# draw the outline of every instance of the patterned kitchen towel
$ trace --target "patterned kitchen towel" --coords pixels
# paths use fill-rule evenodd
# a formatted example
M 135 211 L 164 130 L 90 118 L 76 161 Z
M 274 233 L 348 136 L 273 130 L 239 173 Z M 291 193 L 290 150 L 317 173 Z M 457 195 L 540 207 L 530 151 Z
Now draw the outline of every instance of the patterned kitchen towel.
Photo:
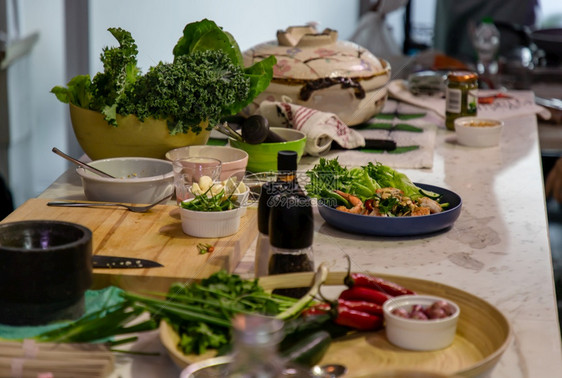
M 366 139 L 390 139 L 396 142 L 398 148 L 394 151 L 374 151 L 362 149 L 356 150 L 339 151 L 333 150 L 325 153 L 323 157 L 330 159 L 337 157 L 340 163 L 347 166 L 354 166 L 365 165 L 367 161 L 378 162 L 396 169 L 413 169 L 432 168 L 437 130 L 437 126 L 441 121 L 437 115 L 409 104 L 392 100 L 387 100 L 382 112 L 363 124 L 353 128 Z M 301 163 L 314 165 L 319 159 L 304 157 Z
M 270 127 L 290 127 L 304 132 L 307 136 L 307 140 L 305 148 L 306 153 L 313 156 L 320 156 L 330 150 L 332 141 L 336 141 L 341 146 L 345 148 L 353 148 L 360 147 L 365 145 L 364 137 L 358 132 L 350 128 L 344 123 L 335 114 L 324 112 L 298 105 L 286 102 L 263 101 L 260 105 L 257 113 L 262 115 L 268 120 Z

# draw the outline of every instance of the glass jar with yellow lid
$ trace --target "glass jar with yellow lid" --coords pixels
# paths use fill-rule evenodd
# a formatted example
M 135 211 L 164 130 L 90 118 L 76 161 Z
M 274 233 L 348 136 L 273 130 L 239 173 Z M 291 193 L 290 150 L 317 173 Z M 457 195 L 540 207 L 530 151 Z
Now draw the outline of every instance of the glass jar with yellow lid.
M 450 130 L 454 130 L 454 120 L 460 117 L 473 116 L 477 116 L 478 84 L 478 74 L 468 71 L 453 71 L 448 73 L 447 77 L 446 100 L 446 127 Z

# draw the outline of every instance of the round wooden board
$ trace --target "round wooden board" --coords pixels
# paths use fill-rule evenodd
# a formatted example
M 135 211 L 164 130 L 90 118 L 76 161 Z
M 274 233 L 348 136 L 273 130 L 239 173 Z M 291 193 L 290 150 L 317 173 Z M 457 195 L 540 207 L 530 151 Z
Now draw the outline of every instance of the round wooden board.
M 342 363 L 348 367 L 347 377 L 372 377 L 379 374 L 383 376 L 395 376 L 395 371 L 421 372 L 469 377 L 477 376 L 491 369 L 497 362 L 512 340 L 512 332 L 509 323 L 503 314 L 492 305 L 480 298 L 462 290 L 432 281 L 374 273 L 374 275 L 397 283 L 419 293 L 434 295 L 446 298 L 458 304 L 461 310 L 455 338 L 451 346 L 441 350 L 425 352 L 403 350 L 394 346 L 387 341 L 384 330 L 370 333 L 355 333 L 333 341 L 328 351 L 319 364 Z M 178 366 L 184 367 L 193 362 L 212 357 L 213 352 L 200 356 L 186 356 L 177 349 L 178 336 L 169 325 L 163 322 L 160 328 L 161 340 Z M 260 284 L 267 290 L 278 288 L 298 287 L 310 285 L 314 273 L 294 273 L 260 278 Z M 341 286 L 346 272 L 330 272 L 324 285 Z

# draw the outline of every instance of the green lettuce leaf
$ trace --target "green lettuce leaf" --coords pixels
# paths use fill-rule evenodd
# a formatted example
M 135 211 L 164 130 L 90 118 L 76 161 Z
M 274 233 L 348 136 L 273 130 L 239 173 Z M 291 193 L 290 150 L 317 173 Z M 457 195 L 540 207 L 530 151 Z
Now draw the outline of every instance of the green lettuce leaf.
M 68 87 L 56 86 L 51 89 L 51 93 L 55 94 L 58 100 L 64 103 L 70 103 L 83 108 L 89 108 L 92 101 L 91 85 L 90 76 L 88 75 L 78 75 L 70 80 L 67 84 Z

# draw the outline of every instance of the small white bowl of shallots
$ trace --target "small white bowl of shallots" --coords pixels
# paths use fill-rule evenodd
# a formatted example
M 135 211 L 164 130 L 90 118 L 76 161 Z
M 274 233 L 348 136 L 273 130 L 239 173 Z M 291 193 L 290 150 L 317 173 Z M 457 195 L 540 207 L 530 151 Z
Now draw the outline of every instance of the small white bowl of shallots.
M 405 295 L 395 297 L 386 301 L 383 306 L 384 317 L 386 326 L 386 335 L 389 342 L 398 347 L 409 350 L 422 351 L 436 350 L 445 348 L 452 344 L 456 333 L 457 323 L 460 312 L 458 305 L 449 300 L 440 297 L 425 295 Z

